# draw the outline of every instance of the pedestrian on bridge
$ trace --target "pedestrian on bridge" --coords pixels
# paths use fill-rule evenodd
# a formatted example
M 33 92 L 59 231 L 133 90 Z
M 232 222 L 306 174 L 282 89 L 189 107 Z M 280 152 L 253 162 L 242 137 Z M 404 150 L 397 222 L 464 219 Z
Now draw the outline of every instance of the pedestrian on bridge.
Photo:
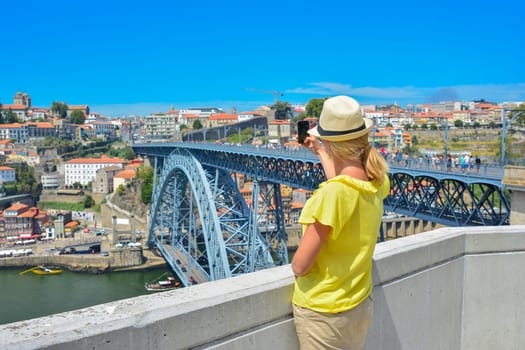
M 361 108 L 357 101 L 347 96 L 338 96 L 325 100 L 318 125 L 311 130 L 303 145 L 318 156 L 327 178 L 312 195 L 303 208 L 299 221 L 303 226 L 303 236 L 292 262 L 292 268 L 296 278 L 293 297 L 294 320 L 301 349 L 363 349 L 373 312 L 372 291 L 372 258 L 380 227 L 383 210 L 383 200 L 388 194 L 390 187 L 387 174 L 388 166 L 384 159 L 368 142 L 369 131 L 373 121 L 362 116 Z

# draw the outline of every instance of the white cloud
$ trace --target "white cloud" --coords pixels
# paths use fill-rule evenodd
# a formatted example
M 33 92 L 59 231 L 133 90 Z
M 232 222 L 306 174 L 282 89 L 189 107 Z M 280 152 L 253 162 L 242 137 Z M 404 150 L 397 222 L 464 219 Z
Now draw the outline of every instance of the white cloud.
M 348 84 L 322 82 L 310 83 L 309 86 L 286 90 L 286 94 L 297 94 L 327 96 L 331 96 L 339 94 L 345 94 L 357 97 L 388 101 L 402 99 L 412 103 L 421 103 L 440 90 L 452 90 L 456 92 L 458 97 L 463 100 L 470 100 L 483 98 L 487 100 L 499 102 L 506 101 L 521 101 L 525 100 L 525 83 L 506 84 L 466 85 L 426 87 L 405 86 L 399 87 L 374 87 L 370 86 L 358 87 L 353 87 Z

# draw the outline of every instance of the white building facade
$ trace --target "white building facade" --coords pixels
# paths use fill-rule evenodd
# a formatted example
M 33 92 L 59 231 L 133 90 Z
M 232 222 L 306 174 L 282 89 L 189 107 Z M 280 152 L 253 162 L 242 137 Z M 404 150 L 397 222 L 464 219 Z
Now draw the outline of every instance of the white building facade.
M 88 185 L 90 182 L 94 183 L 96 179 L 96 173 L 99 169 L 111 166 L 115 166 L 123 168 L 126 163 L 125 160 L 118 158 L 110 158 L 104 155 L 101 159 L 93 158 L 79 158 L 70 160 L 65 163 L 65 185 L 70 186 L 77 182 L 84 186 Z
M 11 123 L 13 124 L 0 124 L 0 140 L 13 140 L 18 143 L 27 143 L 28 139 L 28 129 L 27 124 Z
M 60 187 L 61 185 L 61 176 L 58 174 L 45 174 L 41 176 L 41 180 L 42 188 L 45 189 L 55 189 Z
M 16 180 L 16 173 L 15 169 L 7 166 L 0 166 L 0 181 L 3 183 L 12 182 Z

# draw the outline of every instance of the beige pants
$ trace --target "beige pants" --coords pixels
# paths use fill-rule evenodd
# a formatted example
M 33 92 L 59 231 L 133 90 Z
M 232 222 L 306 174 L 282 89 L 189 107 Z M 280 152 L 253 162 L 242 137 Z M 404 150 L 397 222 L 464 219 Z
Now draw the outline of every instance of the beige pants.
M 373 309 L 373 302 L 370 296 L 355 308 L 345 312 L 333 314 L 329 313 L 322 313 L 314 311 L 294 305 L 293 306 L 294 321 L 301 350 L 318 350 L 329 349 L 362 350 L 364 347 L 367 331 L 372 319 Z

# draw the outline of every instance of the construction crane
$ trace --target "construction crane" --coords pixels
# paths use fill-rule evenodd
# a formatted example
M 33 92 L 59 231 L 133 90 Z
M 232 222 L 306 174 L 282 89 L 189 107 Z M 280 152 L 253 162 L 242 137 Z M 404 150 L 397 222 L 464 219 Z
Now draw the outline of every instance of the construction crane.
M 274 95 L 274 105 L 277 104 L 279 95 L 280 96 L 284 96 L 284 93 L 276 91 L 263 90 L 251 88 L 247 88 L 246 90 L 250 91 L 263 93 L 272 94 Z

